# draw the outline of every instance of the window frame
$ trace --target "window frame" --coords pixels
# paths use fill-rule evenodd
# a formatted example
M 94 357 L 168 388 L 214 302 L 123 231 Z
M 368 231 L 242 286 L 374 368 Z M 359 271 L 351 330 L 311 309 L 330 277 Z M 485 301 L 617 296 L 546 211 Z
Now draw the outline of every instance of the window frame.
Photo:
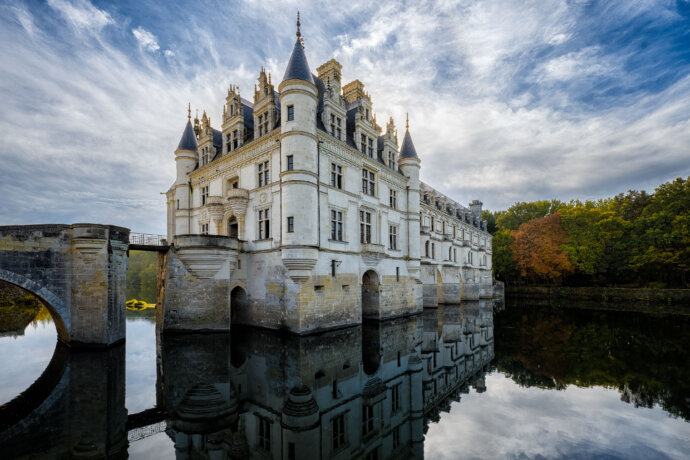
M 287 108 L 287 121 L 294 121 L 294 105 L 288 105 Z
M 360 210 L 360 244 L 372 244 L 372 226 L 371 217 L 372 213 L 368 211 L 364 210 Z
M 270 239 L 270 233 L 271 227 L 270 223 L 271 217 L 271 210 L 270 206 L 257 210 L 257 239 L 260 240 Z
M 334 162 L 331 162 L 330 181 L 331 186 L 338 189 L 342 189 L 343 175 L 343 166 Z
M 330 226 L 330 239 L 334 241 L 344 242 L 343 222 L 343 218 L 344 212 L 341 210 L 331 208 L 329 216 Z

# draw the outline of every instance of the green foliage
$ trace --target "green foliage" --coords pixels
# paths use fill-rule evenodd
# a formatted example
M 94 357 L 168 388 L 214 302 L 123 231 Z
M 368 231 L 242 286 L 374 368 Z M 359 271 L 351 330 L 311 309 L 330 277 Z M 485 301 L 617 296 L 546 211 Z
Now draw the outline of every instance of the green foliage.
M 127 273 L 127 282 L 126 299 L 139 299 L 149 303 L 156 303 L 156 267 L 157 253 L 145 251 L 130 251 L 129 258 L 129 267 Z
M 496 228 L 505 229 L 516 231 L 522 223 L 526 223 L 534 219 L 541 218 L 557 212 L 564 204 L 557 200 L 548 201 L 547 200 L 532 202 L 518 202 L 504 212 L 499 212 L 496 219 Z
M 539 219 L 557 212 L 561 215 L 561 224 L 568 237 L 561 247 L 575 270 L 563 280 L 566 285 L 586 284 L 685 287 L 690 273 L 690 178 L 679 178 L 659 186 L 652 195 L 642 191 L 630 191 L 605 200 L 581 202 L 575 199 L 566 204 L 556 200 L 517 203 L 505 211 L 484 211 L 484 220 L 496 219 L 493 228 L 494 239 L 493 248 L 494 267 L 497 278 L 514 283 L 522 281 L 516 264 L 520 260 L 524 261 L 524 254 L 518 258 L 513 252 L 508 236 L 513 240 L 528 230 L 538 233 Z M 553 226 L 545 232 L 560 230 Z M 531 257 L 535 263 L 541 256 Z
M 492 248 L 493 268 L 495 276 L 498 280 L 506 281 L 516 279 L 518 275 L 514 258 L 510 248 L 512 241 L 510 230 L 504 229 L 500 229 L 493 234 Z

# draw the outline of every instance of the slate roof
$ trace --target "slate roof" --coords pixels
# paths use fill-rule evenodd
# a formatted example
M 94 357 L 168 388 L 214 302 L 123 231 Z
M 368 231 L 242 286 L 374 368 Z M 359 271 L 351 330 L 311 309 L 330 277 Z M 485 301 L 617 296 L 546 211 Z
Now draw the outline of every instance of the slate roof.
M 189 120 L 184 130 L 182 136 L 178 145 L 177 150 L 190 150 L 196 152 L 198 147 L 195 134 L 192 126 Z
M 311 71 L 310 71 L 306 56 L 300 40 L 298 37 L 295 44 L 287 67 L 282 81 L 293 79 L 303 80 L 315 84 Z
M 400 158 L 419 158 L 418 156 L 410 135 L 409 131 L 407 129 L 403 139 L 402 146 L 400 152 Z

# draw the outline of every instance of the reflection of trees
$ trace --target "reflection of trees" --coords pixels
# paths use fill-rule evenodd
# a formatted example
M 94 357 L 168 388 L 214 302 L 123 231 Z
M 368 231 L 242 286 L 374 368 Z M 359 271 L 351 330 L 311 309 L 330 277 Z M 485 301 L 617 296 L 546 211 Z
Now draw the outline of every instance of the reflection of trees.
M 0 334 L 5 335 L 22 335 L 26 327 L 30 324 L 36 325 L 41 322 L 51 321 L 50 314 L 37 297 L 22 289 L 0 280 Z
M 655 315 L 638 313 L 524 308 L 508 309 L 496 316 L 496 353 L 498 369 L 508 375 L 519 385 L 546 388 L 563 389 L 571 383 L 582 387 L 601 386 L 618 389 L 623 401 L 644 407 L 652 407 L 656 402 L 670 414 L 690 420 L 690 368 L 688 368 L 690 343 L 690 320 L 685 316 Z

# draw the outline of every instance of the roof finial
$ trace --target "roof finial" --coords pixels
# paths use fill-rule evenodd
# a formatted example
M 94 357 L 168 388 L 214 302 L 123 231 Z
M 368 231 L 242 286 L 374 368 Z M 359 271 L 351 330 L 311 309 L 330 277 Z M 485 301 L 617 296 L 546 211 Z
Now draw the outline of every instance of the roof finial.
M 188 103 L 188 120 L 191 121 L 191 103 Z
M 406 130 L 409 130 L 409 112 L 407 112 L 406 115 Z
M 298 9 L 297 16 L 297 30 L 296 35 L 299 39 L 301 37 L 301 33 L 300 28 L 301 27 L 299 10 Z

